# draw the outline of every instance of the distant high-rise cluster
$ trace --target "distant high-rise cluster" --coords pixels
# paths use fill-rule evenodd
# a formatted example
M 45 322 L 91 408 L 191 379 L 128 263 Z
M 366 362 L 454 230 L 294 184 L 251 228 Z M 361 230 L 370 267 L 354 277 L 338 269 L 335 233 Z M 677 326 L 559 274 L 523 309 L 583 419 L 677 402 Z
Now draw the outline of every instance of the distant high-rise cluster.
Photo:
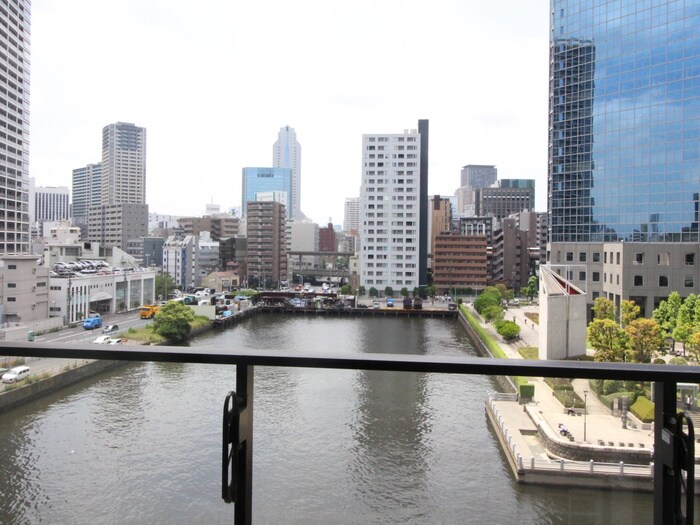
M 73 170 L 73 186 L 72 191 L 73 209 L 72 216 L 75 223 L 80 226 L 88 241 L 126 249 L 128 240 L 143 237 L 148 234 L 148 207 L 145 201 L 146 181 L 146 129 L 130 123 L 119 122 L 104 126 L 102 136 L 102 161 Z
M 2 113 L 0 117 L 0 192 L 0 254 L 29 254 L 30 237 L 29 198 L 29 102 L 30 80 L 29 62 L 30 48 L 30 0 L 18 0 L 13 2 L 10 9 L 5 1 L 0 26 L 0 71 L 0 100 L 2 104 Z

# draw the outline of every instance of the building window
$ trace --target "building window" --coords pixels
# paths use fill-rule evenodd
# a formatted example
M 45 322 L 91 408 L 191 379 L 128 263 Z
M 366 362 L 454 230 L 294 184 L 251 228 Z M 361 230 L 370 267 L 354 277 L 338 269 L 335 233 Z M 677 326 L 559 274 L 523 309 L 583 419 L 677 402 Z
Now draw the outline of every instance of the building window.
M 592 272 L 592 281 L 595 282 L 599 282 L 600 280 L 600 272 Z
M 690 266 L 694 265 L 695 254 L 693 253 L 686 253 L 685 256 L 685 264 Z
M 569 262 L 573 262 L 573 252 L 566 252 L 566 261 Z
M 635 275 L 633 279 L 633 285 L 636 286 L 643 286 L 643 276 L 641 275 Z
M 643 264 L 644 260 L 644 253 L 635 253 L 634 260 L 634 264 Z
M 586 262 L 587 256 L 586 252 L 583 252 L 579 253 L 579 262 Z
M 594 252 L 592 255 L 592 261 L 595 262 L 600 262 L 600 253 L 598 252 Z
M 616 264 L 619 265 L 620 263 L 620 252 L 616 252 Z
M 585 281 L 586 279 L 586 272 L 584 271 L 580 271 L 579 274 L 579 280 L 581 281 Z
M 599 297 L 600 296 L 600 292 L 597 291 L 593 291 L 592 294 L 592 298 L 595 299 Z
M 669 277 L 661 275 L 663 276 L 659 276 L 659 286 L 662 287 L 668 287 L 668 278 Z
M 663 266 L 669 266 L 670 264 L 670 255 L 667 251 L 662 253 L 657 254 L 657 264 Z
M 10 302 L 16 302 L 16 298 L 14 297 L 7 297 L 7 301 Z
M 16 269 L 16 265 L 14 264 L 8 264 L 8 270 L 14 270 Z
M 16 283 L 8 283 L 7 286 L 9 288 L 16 288 Z
M 685 287 L 690 288 L 694 287 L 694 277 L 692 276 L 685 276 L 684 281 L 684 285 Z
M 607 253 L 607 252 L 604 252 L 604 263 L 607 264 L 607 258 L 608 260 Z

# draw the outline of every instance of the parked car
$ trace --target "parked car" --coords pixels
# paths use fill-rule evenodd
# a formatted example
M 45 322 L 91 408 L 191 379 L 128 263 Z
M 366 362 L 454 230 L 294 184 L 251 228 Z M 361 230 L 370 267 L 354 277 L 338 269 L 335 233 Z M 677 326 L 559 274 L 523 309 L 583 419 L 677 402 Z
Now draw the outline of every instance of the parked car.
M 29 376 L 30 370 L 29 366 L 20 366 L 10 369 L 9 371 L 2 375 L 2 383 L 14 383 L 18 381 L 25 379 Z
M 374 310 L 375 309 L 380 309 L 380 303 L 378 301 L 374 301 L 372 306 Z
M 103 328 L 102 332 L 103 334 L 107 334 L 111 333 L 116 332 L 119 330 L 119 326 L 115 324 L 113 325 L 109 325 L 104 328 Z
M 98 337 L 93 341 L 93 343 L 98 344 L 109 344 L 112 339 L 111 336 L 107 335 L 103 335 Z
M 451 302 L 449 303 L 448 304 L 448 310 L 453 311 L 457 309 L 457 305 L 455 303 Z
M 110 345 L 115 345 L 124 343 L 125 341 L 125 339 L 119 338 L 112 338 L 106 343 Z

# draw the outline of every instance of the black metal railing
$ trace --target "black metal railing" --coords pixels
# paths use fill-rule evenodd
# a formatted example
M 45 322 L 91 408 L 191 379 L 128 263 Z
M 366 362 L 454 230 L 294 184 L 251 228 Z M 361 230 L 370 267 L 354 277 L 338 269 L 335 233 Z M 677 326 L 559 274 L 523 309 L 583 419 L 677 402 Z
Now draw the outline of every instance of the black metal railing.
M 13 356 L 168 362 L 233 365 L 237 367 L 237 391 L 229 393 L 224 406 L 222 460 L 222 496 L 225 501 L 235 503 L 235 524 L 248 524 L 252 522 L 253 388 L 254 366 L 265 366 L 417 372 L 499 376 L 553 377 L 644 381 L 655 382 L 654 479 L 654 524 L 693 523 L 694 481 L 694 439 L 692 422 L 683 414 L 677 414 L 676 393 L 678 383 L 700 383 L 700 367 L 664 365 L 559 361 L 506 360 L 483 358 L 427 356 L 388 354 L 323 355 L 311 353 L 293 353 L 277 350 L 228 352 L 224 349 L 156 346 L 106 348 L 100 345 L 83 345 L 62 346 L 33 343 L 0 343 L 0 355 Z

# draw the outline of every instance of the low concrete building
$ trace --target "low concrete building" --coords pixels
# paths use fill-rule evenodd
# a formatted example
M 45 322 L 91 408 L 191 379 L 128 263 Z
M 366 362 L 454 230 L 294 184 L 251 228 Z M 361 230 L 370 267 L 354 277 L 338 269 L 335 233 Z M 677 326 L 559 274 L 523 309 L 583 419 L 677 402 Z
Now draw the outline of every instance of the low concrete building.
M 586 292 L 576 286 L 564 276 L 575 270 L 570 266 L 540 265 L 539 314 L 539 359 L 564 359 L 579 356 L 586 354 Z
M 213 272 L 206 276 L 202 279 L 201 286 L 210 289 L 214 289 L 218 292 L 224 292 L 236 290 L 239 286 L 239 275 L 232 271 L 216 271 L 218 272 Z
M 47 319 L 49 315 L 49 271 L 47 267 L 37 265 L 41 257 L 30 255 L 5 255 L 0 258 L 0 324 L 13 323 L 27 324 L 35 321 Z
M 94 312 L 103 314 L 135 310 L 144 304 L 149 304 L 155 302 L 155 282 L 156 270 L 138 269 L 131 271 L 122 271 L 106 270 L 94 275 L 63 277 L 50 277 L 49 282 L 49 294 L 48 298 L 52 317 L 62 317 L 65 324 L 79 321 Z

